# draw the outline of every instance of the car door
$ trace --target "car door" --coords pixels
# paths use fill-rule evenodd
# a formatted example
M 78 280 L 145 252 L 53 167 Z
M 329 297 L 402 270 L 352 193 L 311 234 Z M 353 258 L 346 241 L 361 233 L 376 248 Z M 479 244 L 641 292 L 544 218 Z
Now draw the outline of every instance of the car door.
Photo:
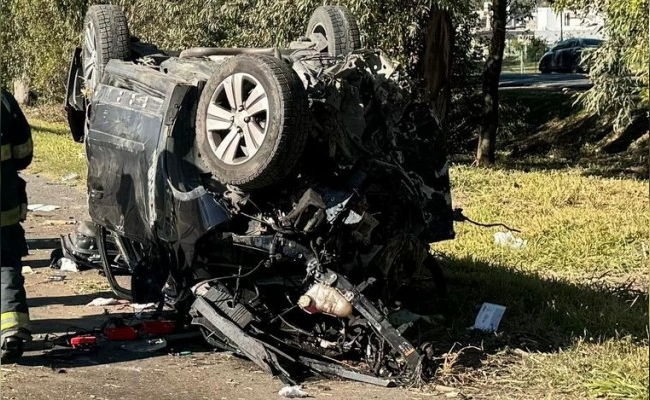
M 562 53 L 569 43 L 566 41 L 560 41 L 554 46 L 552 50 L 551 65 L 551 69 L 555 71 L 561 70 L 562 60 L 561 61 Z
M 151 158 L 158 144 L 161 121 L 156 115 L 162 104 L 161 100 L 148 97 L 139 93 L 106 85 L 99 85 L 94 94 L 86 145 L 88 162 L 89 213 L 93 221 L 124 236 L 143 242 L 147 242 L 147 210 L 145 206 L 149 201 L 147 176 Z
M 567 40 L 562 49 L 559 53 L 558 70 L 563 71 L 568 71 L 572 69 L 574 58 L 575 60 L 575 53 L 577 44 L 577 40 L 571 39 Z
M 155 216 L 154 206 L 156 170 L 159 160 L 159 143 L 168 119 L 169 101 L 177 82 L 170 80 L 162 73 L 146 67 L 111 60 L 106 67 L 103 79 L 93 94 L 86 145 L 88 168 L 89 213 L 93 221 L 121 235 L 144 243 L 154 241 L 155 237 L 152 227 Z

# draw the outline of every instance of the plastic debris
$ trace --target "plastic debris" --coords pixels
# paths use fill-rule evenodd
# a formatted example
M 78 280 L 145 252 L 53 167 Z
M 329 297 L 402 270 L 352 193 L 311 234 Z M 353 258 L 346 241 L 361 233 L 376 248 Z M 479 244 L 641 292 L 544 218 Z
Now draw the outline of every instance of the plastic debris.
M 97 344 L 97 337 L 93 335 L 82 335 L 74 337 L 70 340 L 71 347 L 75 348 L 86 348 L 94 346 Z
M 61 258 L 58 262 L 58 263 L 60 267 L 60 271 L 65 272 L 79 272 L 79 268 L 75 262 L 67 258 Z
M 80 177 L 79 174 L 75 173 L 70 173 L 62 177 L 61 181 L 64 182 L 66 182 L 76 180 Z
M 142 340 L 127 343 L 121 347 L 132 352 L 142 353 L 146 353 L 153 352 L 163 349 L 167 347 L 167 343 L 165 339 L 161 338 L 156 338 L 158 339 Z
M 279 395 L 284 397 L 287 398 L 304 398 L 309 397 L 308 393 L 307 393 L 303 391 L 301 386 L 284 386 L 278 393 Z
M 131 306 L 136 312 L 140 312 L 145 310 L 147 309 L 154 308 L 156 307 L 156 303 L 145 303 L 143 304 L 136 303 L 131 305 Z
M 28 205 L 28 210 L 34 212 L 50 212 L 56 210 L 60 208 L 60 206 L 53 205 L 37 204 L 31 204 L 33 205 Z
M 498 232 L 494 234 L 494 241 L 496 245 L 506 246 L 510 247 L 514 249 L 519 249 L 523 248 L 527 246 L 527 241 L 521 238 L 515 237 L 512 232 Z
M 113 298 L 104 298 L 100 297 L 92 300 L 90 303 L 86 304 L 86 306 L 106 306 L 120 304 L 120 300 Z
M 176 327 L 172 321 L 160 320 L 153 320 L 151 321 L 143 321 L 140 328 L 143 333 L 150 335 L 166 335 L 172 333 Z
M 33 269 L 29 266 L 23 266 L 22 269 L 22 274 L 32 274 L 34 273 Z
M 493 332 L 497 330 L 500 322 L 505 312 L 506 308 L 505 306 L 498 305 L 490 303 L 483 303 L 483 304 L 477 316 L 474 324 L 473 329 L 476 329 L 488 332 Z
M 389 322 L 395 326 L 399 326 L 404 324 L 411 323 L 415 322 L 421 319 L 428 323 L 432 323 L 432 319 L 428 316 L 426 316 L 414 313 L 409 310 L 405 309 L 401 309 L 388 315 Z
M 65 280 L 66 279 L 66 275 L 52 275 L 48 277 L 48 282 L 60 282 Z
M 121 326 L 117 327 L 106 327 L 103 332 L 103 333 L 107 340 L 112 341 L 123 341 L 136 340 L 138 337 L 138 333 L 133 327 L 129 326 Z

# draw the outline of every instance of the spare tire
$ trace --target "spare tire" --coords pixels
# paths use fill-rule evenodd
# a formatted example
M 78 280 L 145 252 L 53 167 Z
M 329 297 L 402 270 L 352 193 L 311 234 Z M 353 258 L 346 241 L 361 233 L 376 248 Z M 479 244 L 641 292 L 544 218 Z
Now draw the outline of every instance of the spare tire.
M 361 48 L 360 31 L 355 18 L 346 7 L 328 5 L 318 7 L 313 13 L 307 26 L 306 37 L 318 32 L 328 40 L 328 46 L 325 50 L 329 55 L 334 56 L 345 55 L 357 49 Z
M 239 55 L 225 61 L 207 82 L 201 94 L 197 108 L 196 137 L 200 158 L 216 179 L 222 183 L 235 185 L 247 190 L 267 187 L 280 181 L 290 172 L 302 154 L 310 125 L 307 95 L 301 80 L 288 64 L 277 58 L 265 55 Z
M 110 59 L 130 60 L 130 37 L 126 17 L 119 6 L 109 5 L 91 5 L 86 14 L 84 24 L 84 39 L 82 47 L 82 61 L 87 97 L 91 98 L 93 92 L 99 83 L 106 65 Z

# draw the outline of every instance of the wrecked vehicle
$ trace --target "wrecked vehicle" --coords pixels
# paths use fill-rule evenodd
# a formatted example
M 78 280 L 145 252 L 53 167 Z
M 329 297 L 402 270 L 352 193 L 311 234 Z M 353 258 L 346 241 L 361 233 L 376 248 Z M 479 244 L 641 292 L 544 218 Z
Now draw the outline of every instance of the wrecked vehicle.
M 166 52 L 130 36 L 125 16 L 117 6 L 91 6 L 85 20 L 82 46 L 75 51 L 70 69 L 66 107 L 73 139 L 85 144 L 88 163 L 88 203 L 92 223 L 82 224 L 76 233 L 62 237 L 65 255 L 80 263 L 102 269 L 116 294 L 131 301 L 165 303 L 188 315 L 211 345 L 243 355 L 286 382 L 295 382 L 304 370 L 382 385 L 401 384 L 422 375 L 430 352 L 426 344 L 413 344 L 403 336 L 410 324 L 392 325 L 390 315 L 399 309 L 435 303 L 437 295 L 445 292 L 441 269 L 429 251 L 430 243 L 454 238 L 448 167 L 444 146 L 426 103 L 414 102 L 398 83 L 398 71 L 381 52 L 362 48 L 357 24 L 348 10 L 337 6 L 319 6 L 310 19 L 305 36 L 285 48 L 189 48 L 178 53 Z M 120 285 L 118 275 L 130 276 L 130 285 Z

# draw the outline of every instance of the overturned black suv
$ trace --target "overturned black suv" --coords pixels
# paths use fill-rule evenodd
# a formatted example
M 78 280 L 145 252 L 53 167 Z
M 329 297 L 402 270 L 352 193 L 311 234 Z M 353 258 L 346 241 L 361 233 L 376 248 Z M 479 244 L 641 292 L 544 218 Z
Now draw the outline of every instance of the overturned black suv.
M 445 290 L 441 270 L 429 251 L 430 243 L 454 238 L 448 164 L 437 126 L 427 104 L 413 101 L 397 82 L 399 73 L 381 52 L 361 48 L 359 28 L 346 7 L 321 6 L 311 15 L 305 35 L 286 48 L 191 48 L 178 53 L 166 52 L 130 36 L 125 16 L 117 6 L 95 5 L 86 14 L 82 46 L 75 51 L 70 70 L 66 108 L 74 140 L 85 143 L 88 163 L 89 212 L 93 222 L 80 225 L 77 233 L 63 237 L 65 255 L 81 263 L 102 269 L 116 294 L 136 302 L 155 302 L 172 306 L 199 326 L 209 344 L 246 356 L 287 383 L 296 380 L 299 369 L 347 377 L 381 385 L 406 382 L 426 370 L 427 344 L 414 345 L 403 336 L 410 324 L 393 326 L 391 316 L 396 310 L 432 305 Z M 120 285 L 119 275 L 130 275 L 130 285 Z

